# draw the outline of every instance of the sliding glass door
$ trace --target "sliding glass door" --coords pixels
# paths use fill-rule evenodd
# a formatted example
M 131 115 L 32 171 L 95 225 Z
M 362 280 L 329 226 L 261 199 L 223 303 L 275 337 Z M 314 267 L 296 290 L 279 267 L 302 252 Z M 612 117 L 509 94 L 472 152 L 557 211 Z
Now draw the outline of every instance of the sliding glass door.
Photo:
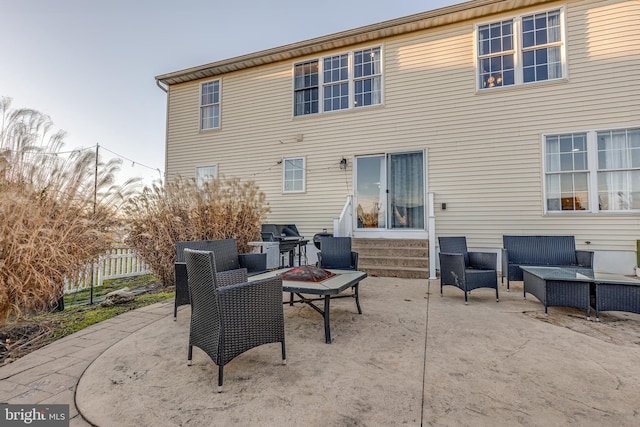
M 376 228 L 386 228 L 386 169 L 385 156 L 356 157 L 356 215 L 357 221 L 356 228 L 363 228 L 367 229 Z
M 416 152 L 394 153 L 381 155 L 356 157 L 356 216 L 358 229 L 425 229 L 425 189 L 424 154 L 421 150 Z

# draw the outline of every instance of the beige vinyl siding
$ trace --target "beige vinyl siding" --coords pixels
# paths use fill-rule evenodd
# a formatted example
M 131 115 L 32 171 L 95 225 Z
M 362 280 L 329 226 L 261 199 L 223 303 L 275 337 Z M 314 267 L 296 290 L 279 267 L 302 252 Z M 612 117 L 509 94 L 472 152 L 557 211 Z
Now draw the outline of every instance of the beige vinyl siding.
M 219 174 L 257 181 L 271 206 L 270 222 L 295 222 L 307 238 L 325 228 L 331 229 L 333 219 L 339 215 L 347 195 L 353 194 L 353 156 L 427 149 L 427 190 L 435 193 L 437 235 L 467 235 L 471 247 L 502 247 L 502 234 L 574 234 L 580 249 L 590 240 L 592 250 L 634 250 L 635 239 L 640 238 L 640 214 L 579 213 L 544 215 L 542 149 L 542 134 L 640 126 L 640 27 L 635 23 L 640 15 L 639 1 L 587 1 L 560 2 L 393 37 L 353 47 L 326 52 L 327 55 L 380 45 L 383 50 L 384 105 L 293 118 L 292 63 L 326 55 L 315 55 L 221 75 L 221 129 L 198 132 L 198 98 L 200 81 L 170 87 L 167 143 L 168 173 L 192 177 L 197 165 L 218 164 Z M 519 14 L 565 6 L 569 79 L 477 92 L 474 41 L 475 24 L 491 22 Z M 306 157 L 306 193 L 282 194 L 282 157 Z M 349 159 L 347 171 L 338 169 L 341 157 Z M 447 211 L 439 209 L 442 202 L 447 202 Z M 298 134 L 303 134 L 303 142 L 295 141 Z

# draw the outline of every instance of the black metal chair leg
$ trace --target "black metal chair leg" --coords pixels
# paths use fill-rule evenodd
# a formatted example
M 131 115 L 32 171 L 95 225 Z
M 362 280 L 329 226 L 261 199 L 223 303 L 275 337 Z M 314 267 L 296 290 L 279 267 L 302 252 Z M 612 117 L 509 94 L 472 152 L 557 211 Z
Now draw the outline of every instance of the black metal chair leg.
M 326 343 L 331 343 L 330 324 L 330 295 L 326 295 L 325 297 L 324 304 L 324 314 L 323 312 L 325 331 L 325 339 Z
M 188 358 L 187 362 L 188 366 L 191 366 L 192 358 L 193 347 L 194 346 L 190 345 L 188 347 Z
M 359 301 L 359 284 L 357 284 L 353 287 L 354 291 L 354 294 L 356 302 L 357 309 L 359 314 L 362 314 L 362 312 Z
M 222 392 L 223 376 L 223 365 L 221 365 L 219 366 L 218 383 L 218 393 Z
M 286 365 L 286 353 L 285 346 L 285 342 L 283 339 L 282 344 L 282 353 L 283 365 Z

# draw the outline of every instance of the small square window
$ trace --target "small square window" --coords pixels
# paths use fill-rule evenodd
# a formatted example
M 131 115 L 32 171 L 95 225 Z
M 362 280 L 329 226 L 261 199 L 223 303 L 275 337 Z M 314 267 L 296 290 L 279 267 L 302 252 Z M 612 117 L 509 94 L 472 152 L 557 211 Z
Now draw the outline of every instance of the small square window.
M 304 192 L 305 190 L 305 157 L 296 157 L 294 158 L 287 158 L 283 159 L 283 193 Z
M 198 187 L 202 187 L 205 183 L 209 183 L 217 179 L 217 165 L 211 165 L 205 166 L 196 167 L 196 183 Z

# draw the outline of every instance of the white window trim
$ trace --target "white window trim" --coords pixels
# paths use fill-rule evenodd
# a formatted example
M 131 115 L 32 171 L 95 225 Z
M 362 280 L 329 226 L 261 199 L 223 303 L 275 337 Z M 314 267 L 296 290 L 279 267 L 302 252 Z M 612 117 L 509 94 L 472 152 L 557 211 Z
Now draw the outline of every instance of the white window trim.
M 282 194 L 302 193 L 306 192 L 306 158 L 303 156 L 292 156 L 290 157 L 286 157 L 282 159 Z M 286 190 L 286 180 L 285 176 L 287 161 L 291 161 L 294 160 L 302 160 L 302 190 Z
M 222 118 L 222 79 L 221 78 L 200 82 L 199 86 L 199 90 L 198 121 L 198 131 L 203 132 L 217 130 L 221 128 Z M 218 105 L 218 127 L 204 128 L 202 126 L 202 111 L 203 107 L 211 106 L 214 105 Z M 211 83 L 218 81 L 218 90 L 219 96 L 218 103 L 203 105 L 202 102 L 202 91 L 203 85 Z
M 566 13 L 565 6 L 558 6 L 528 12 L 515 15 L 508 15 L 498 19 L 494 19 L 476 23 L 474 26 L 474 74 L 476 93 L 487 93 L 532 85 L 546 84 L 565 81 L 569 81 L 569 70 L 567 56 Z M 562 77 L 560 78 L 529 82 L 524 83 L 522 35 L 522 17 L 529 16 L 556 10 L 560 10 L 560 31 L 562 40 L 560 49 L 561 55 Z M 499 22 L 512 19 L 513 23 L 513 45 L 515 49 L 514 64 L 514 84 L 512 85 L 489 88 L 483 88 L 480 83 L 479 74 L 479 68 L 478 31 L 479 27 Z
M 208 164 L 210 165 L 206 165 L 196 166 L 195 171 L 196 186 L 200 188 L 204 183 L 204 179 L 203 181 L 204 176 L 200 173 L 199 172 L 204 169 L 209 168 L 215 168 L 215 174 L 212 175 L 214 180 L 218 178 L 218 165 L 216 164 Z
M 292 63 L 292 71 L 291 92 L 293 96 L 292 109 L 292 117 L 296 119 L 305 117 L 344 112 L 349 111 L 358 110 L 383 106 L 385 102 L 385 93 L 384 44 L 362 47 L 346 51 L 338 52 L 318 57 L 310 58 Z M 327 83 L 324 82 L 324 59 L 342 55 L 348 54 L 348 77 L 349 103 L 347 108 L 327 111 L 324 110 L 324 87 L 335 84 L 335 82 Z M 318 113 L 295 115 L 295 69 L 296 65 L 302 64 L 311 61 L 318 61 Z M 355 78 L 354 70 L 354 53 L 358 51 L 380 48 L 380 73 L 371 76 Z M 380 87 L 380 103 L 365 106 L 355 107 L 355 81 L 374 77 L 379 77 L 381 82 Z
M 600 132 L 606 132 L 610 131 L 636 129 L 640 128 L 640 124 L 637 125 L 619 126 L 614 126 L 590 129 L 579 129 L 564 131 L 552 132 L 548 132 L 541 135 L 541 139 L 542 167 L 541 172 L 542 180 L 542 197 L 543 213 L 546 215 L 587 215 L 591 214 L 608 215 L 623 215 L 636 214 L 640 213 L 640 209 L 618 210 L 599 210 L 598 181 L 598 157 L 597 134 Z M 573 134 L 577 134 L 582 133 L 586 134 L 587 142 L 587 162 L 589 178 L 588 198 L 590 209 L 578 211 L 574 210 L 566 210 L 552 211 L 548 210 L 547 201 L 547 191 L 546 136 Z

